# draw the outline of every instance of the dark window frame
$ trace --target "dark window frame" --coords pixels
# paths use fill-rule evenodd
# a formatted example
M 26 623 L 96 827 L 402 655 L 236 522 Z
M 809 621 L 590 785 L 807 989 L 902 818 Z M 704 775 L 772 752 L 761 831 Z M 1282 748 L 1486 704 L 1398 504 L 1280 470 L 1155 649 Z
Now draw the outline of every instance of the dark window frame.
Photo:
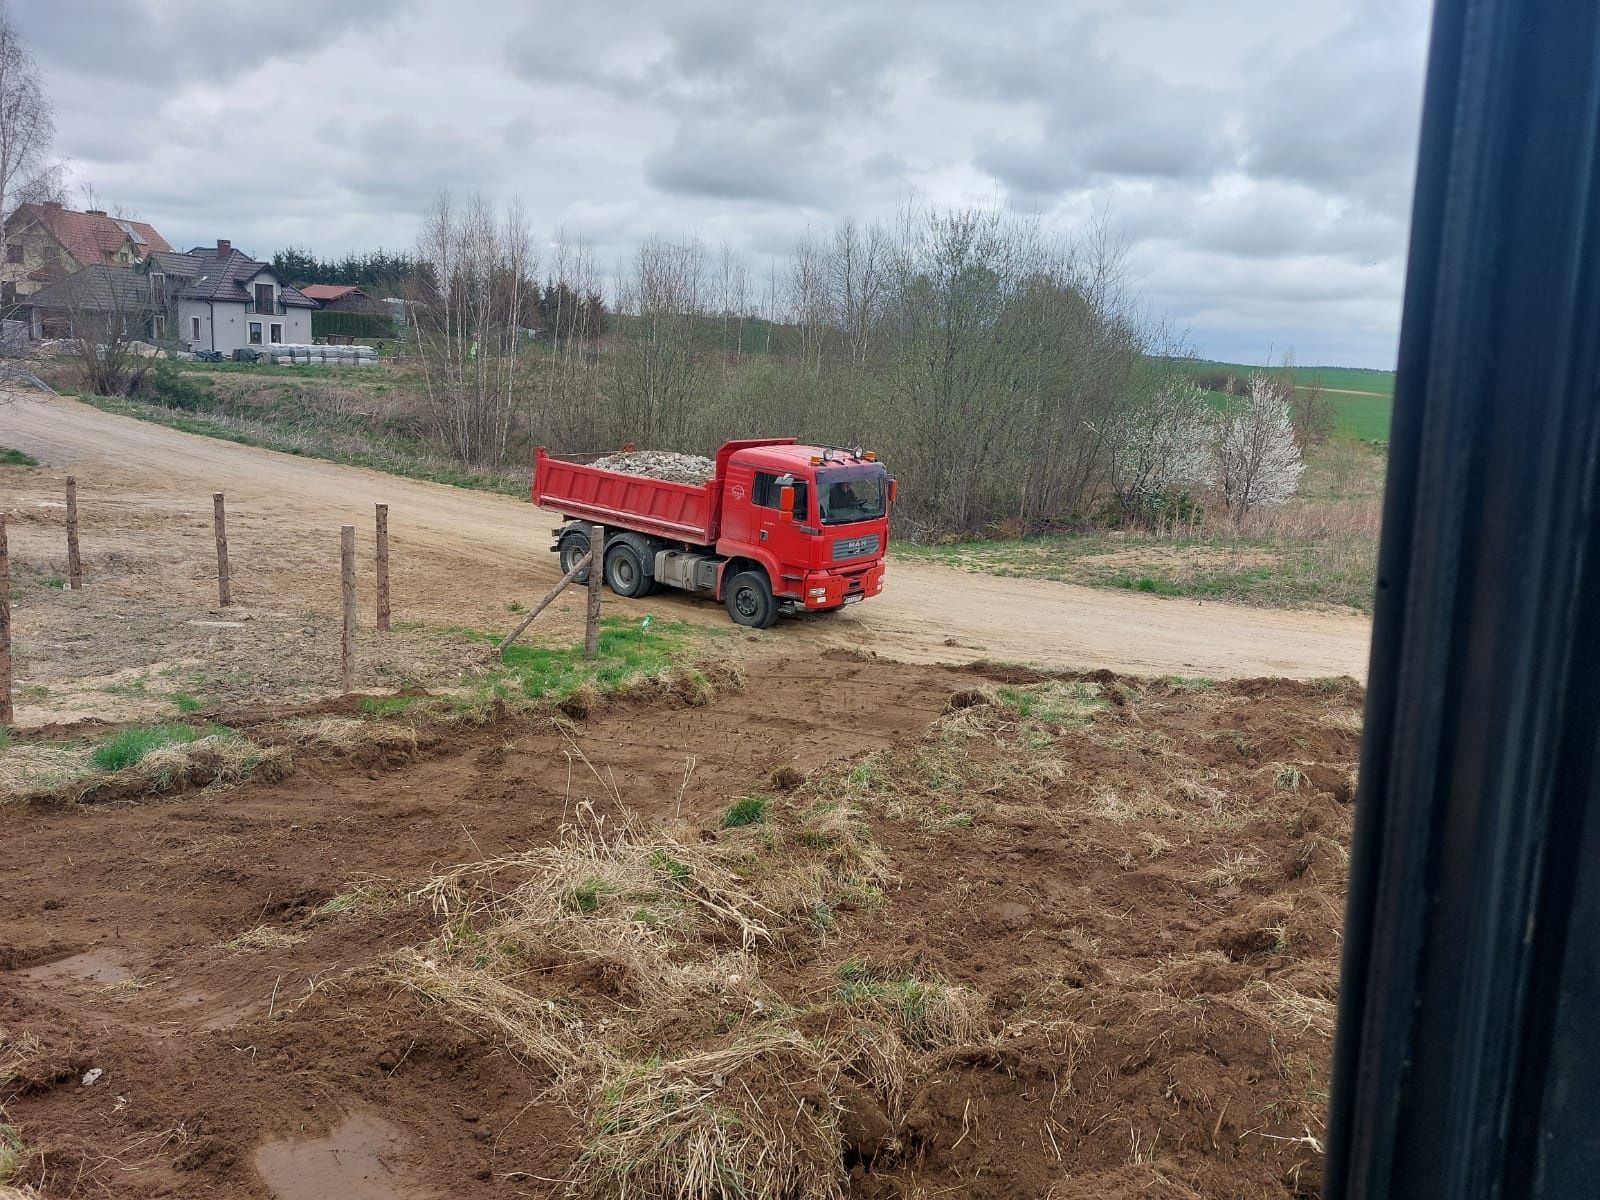
M 752 503 L 759 507 L 777 510 L 781 486 L 777 480 L 786 477 L 768 472 L 756 471 L 753 478 L 752 491 Z M 810 486 L 807 480 L 789 477 L 795 490 L 794 498 L 793 515 L 796 520 L 804 522 L 808 519 Z

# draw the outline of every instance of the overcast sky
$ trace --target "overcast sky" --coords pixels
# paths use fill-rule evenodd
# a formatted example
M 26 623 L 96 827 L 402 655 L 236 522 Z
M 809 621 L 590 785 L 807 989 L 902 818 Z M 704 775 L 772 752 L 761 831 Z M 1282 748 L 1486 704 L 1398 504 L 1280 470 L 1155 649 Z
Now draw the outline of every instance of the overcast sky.
M 601 264 L 619 263 L 649 233 L 729 242 L 761 267 L 809 226 L 892 216 L 906 198 L 1012 206 L 1069 235 L 1100 211 L 1125 239 L 1141 290 L 1208 357 L 1255 362 L 1292 349 L 1302 364 L 1393 365 L 1427 24 L 1423 0 L 1036 0 L 741 3 L 487 0 L 274 0 L 11 0 L 10 13 L 37 57 L 57 113 L 57 152 L 109 207 L 147 220 L 182 247 L 227 237 L 259 258 L 290 244 L 324 253 L 414 245 L 421 214 L 442 187 L 523 200 L 541 236 L 562 227 L 593 242 Z

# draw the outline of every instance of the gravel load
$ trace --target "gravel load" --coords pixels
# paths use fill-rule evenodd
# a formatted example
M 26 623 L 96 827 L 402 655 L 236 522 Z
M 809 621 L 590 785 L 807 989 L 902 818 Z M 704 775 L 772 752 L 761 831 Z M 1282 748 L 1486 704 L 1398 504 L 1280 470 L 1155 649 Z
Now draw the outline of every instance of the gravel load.
M 666 451 L 636 450 L 613 454 L 596 460 L 591 466 L 617 472 L 694 485 L 704 484 L 713 477 L 715 469 L 713 460 L 702 456 Z

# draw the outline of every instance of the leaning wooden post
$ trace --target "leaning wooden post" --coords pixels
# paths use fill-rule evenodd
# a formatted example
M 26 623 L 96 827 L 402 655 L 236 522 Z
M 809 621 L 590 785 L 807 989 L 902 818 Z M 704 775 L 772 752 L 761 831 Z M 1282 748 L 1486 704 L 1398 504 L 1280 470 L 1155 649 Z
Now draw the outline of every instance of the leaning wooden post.
M 376 628 L 381 631 L 388 631 L 391 626 L 389 590 L 388 506 L 379 502 L 376 506 Z
M 213 494 L 214 514 L 214 530 L 216 545 L 218 572 L 218 587 L 219 605 L 225 608 L 231 605 L 231 589 L 225 521 L 225 502 L 224 493 L 218 492 Z
M 601 602 L 601 584 L 604 571 L 604 527 L 593 523 L 590 527 L 590 567 L 587 584 L 586 625 L 584 657 L 592 659 L 598 656 L 599 621 Z
M 5 515 L 0 513 L 0 724 L 9 724 L 13 718 L 12 693 L 11 617 L 9 573 L 9 558 Z
M 551 589 L 496 646 L 496 653 L 502 653 L 563 590 L 581 573 L 590 566 L 593 560 L 592 551 L 575 562 L 572 566 Z
M 76 480 L 74 476 L 68 476 L 66 480 L 66 497 L 67 511 L 66 516 L 67 550 L 69 585 L 72 591 L 81 590 L 82 586 L 81 561 L 79 547 Z
M 356 623 L 357 619 L 355 569 L 355 526 L 343 526 L 341 530 L 341 576 L 343 621 L 341 655 L 342 683 L 343 693 L 348 694 L 354 690 Z

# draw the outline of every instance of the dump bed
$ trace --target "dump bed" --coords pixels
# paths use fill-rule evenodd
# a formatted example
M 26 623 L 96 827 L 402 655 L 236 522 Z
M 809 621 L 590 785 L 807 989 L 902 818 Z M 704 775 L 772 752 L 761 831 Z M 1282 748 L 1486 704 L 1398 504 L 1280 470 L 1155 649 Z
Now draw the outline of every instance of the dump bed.
M 565 515 L 673 540 L 708 545 L 716 540 L 722 472 L 705 484 L 693 485 L 612 471 L 549 456 L 542 447 L 536 450 L 532 502 Z

